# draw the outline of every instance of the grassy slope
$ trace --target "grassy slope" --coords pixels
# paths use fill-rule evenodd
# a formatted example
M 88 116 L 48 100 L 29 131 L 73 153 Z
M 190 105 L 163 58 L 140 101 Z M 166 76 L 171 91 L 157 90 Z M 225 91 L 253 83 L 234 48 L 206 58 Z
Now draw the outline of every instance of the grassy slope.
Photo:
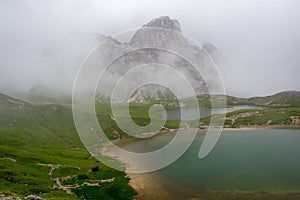
M 271 107 L 300 107 L 300 92 L 296 91 L 286 91 L 284 92 L 276 93 L 276 94 L 268 96 L 262 97 L 240 98 L 231 96 L 226 96 L 227 106 L 242 105 L 253 105 Z M 204 107 L 210 107 L 211 105 L 210 101 L 210 97 L 207 95 L 199 95 L 198 98 L 200 104 Z M 217 98 L 222 99 L 222 95 L 218 95 L 220 96 L 216 96 Z
M 115 178 L 115 181 L 110 183 L 102 183 L 99 187 L 83 186 L 73 190 L 78 197 L 88 199 L 131 199 L 135 192 L 128 184 L 129 180 L 125 177 L 125 173 L 114 170 L 103 165 L 92 158 L 82 145 L 76 133 L 74 126 L 70 107 L 65 106 L 53 105 L 36 106 L 8 97 L 4 95 L 0 95 L 0 132 L 1 136 L 0 145 L 0 193 L 12 193 L 22 197 L 31 194 L 36 194 L 48 199 L 76 199 L 76 195 L 67 195 L 63 190 L 51 190 L 54 182 L 49 176 L 50 167 L 37 165 L 37 163 L 52 164 L 60 164 L 61 166 L 53 172 L 53 178 L 60 177 L 73 176 L 72 180 L 73 184 L 82 184 L 82 176 L 87 181 Z M 96 165 L 100 165 L 100 171 L 93 173 L 87 172 L 91 167 Z M 15 162 L 10 159 L 15 159 Z
M 248 99 L 255 104 L 259 105 L 263 105 L 276 107 L 280 106 L 293 107 L 300 107 L 300 92 L 296 91 L 288 91 L 284 92 L 281 92 L 270 96 L 262 97 L 253 97 Z
M 300 108 L 275 108 L 271 109 L 267 109 L 259 111 L 258 112 L 258 113 L 248 117 L 243 117 L 239 118 L 235 121 L 235 125 L 244 125 L 242 124 L 248 125 L 246 124 L 253 125 L 268 125 L 266 124 L 273 125 L 291 125 L 291 116 L 300 116 Z
M 294 116 L 299 116 L 300 118 L 300 108 L 271 108 L 262 110 L 250 109 L 245 109 L 232 112 L 226 114 L 225 127 L 237 127 L 243 125 L 293 125 L 292 122 L 291 117 Z M 210 121 L 210 117 L 206 117 L 208 118 L 201 119 L 200 121 L 204 125 L 208 125 Z M 247 113 L 250 113 L 249 117 L 242 114 L 247 114 Z M 231 120 L 234 118 L 236 120 Z

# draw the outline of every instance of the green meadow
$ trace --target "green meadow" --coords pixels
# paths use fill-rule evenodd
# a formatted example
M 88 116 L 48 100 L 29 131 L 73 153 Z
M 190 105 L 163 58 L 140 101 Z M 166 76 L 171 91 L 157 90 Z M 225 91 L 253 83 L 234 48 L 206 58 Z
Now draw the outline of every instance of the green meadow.
M 32 194 L 40 196 L 47 199 L 132 199 L 136 193 L 128 184 L 129 180 L 124 172 L 120 172 L 103 165 L 89 154 L 82 144 L 77 134 L 75 129 L 70 106 L 52 105 L 33 105 L 1 94 L 0 99 L 0 132 L 1 136 L 0 145 L 0 193 L 22 197 Z M 99 166 L 99 172 L 90 172 L 90 168 L 94 166 Z M 51 175 L 49 175 L 52 166 L 56 166 Z M 57 187 L 56 180 L 58 180 L 62 187 Z M 63 190 L 64 185 L 70 188 Z

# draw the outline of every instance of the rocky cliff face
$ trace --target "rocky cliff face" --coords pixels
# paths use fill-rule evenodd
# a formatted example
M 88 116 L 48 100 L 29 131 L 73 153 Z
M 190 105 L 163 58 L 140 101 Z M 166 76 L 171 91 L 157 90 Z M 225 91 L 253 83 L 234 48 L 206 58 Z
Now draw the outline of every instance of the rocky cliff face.
M 168 16 L 163 16 L 152 20 L 145 25 L 143 26 L 146 27 L 153 27 L 169 29 L 176 31 L 181 32 L 181 28 L 180 24 L 177 20 L 173 19 L 169 19 L 171 18 Z
M 218 54 L 218 50 L 211 44 L 205 44 L 202 48 L 194 45 L 182 33 L 180 24 L 177 20 L 171 19 L 167 16 L 163 16 L 152 20 L 137 30 L 128 44 L 129 48 L 139 48 L 144 50 L 137 50 L 128 54 L 124 59 L 119 59 L 116 63 L 111 66 L 110 70 L 114 73 L 119 73 L 120 76 L 134 66 L 138 66 L 147 63 L 157 63 L 173 67 L 177 71 L 181 73 L 184 77 L 188 79 L 195 90 L 196 94 L 208 93 L 207 82 L 217 85 L 214 81 L 214 77 L 211 69 L 213 68 L 215 63 L 210 58 Z M 149 86 L 148 87 L 138 88 L 130 99 L 132 101 L 142 102 L 151 99 L 155 100 L 173 98 L 174 96 L 170 91 L 161 87 Z M 158 75 L 168 79 L 176 85 L 176 80 L 171 80 L 174 78 L 161 70 Z M 196 67 L 201 70 L 201 76 Z M 137 79 L 142 75 L 136 74 Z M 195 62 L 199 66 L 194 66 Z M 202 76 L 205 76 L 206 80 L 204 80 Z M 119 68 L 123 65 L 122 69 Z M 180 55 L 176 55 L 177 52 Z M 157 66 L 158 69 L 161 66 Z
M 137 31 L 131 40 L 131 45 L 137 45 L 137 44 L 145 46 L 151 46 L 156 45 L 167 48 L 172 47 L 187 47 L 188 43 L 182 34 L 181 29 L 180 23 L 177 20 L 171 19 L 167 16 L 163 16 L 165 17 L 160 17 L 152 20 L 145 25 L 141 27 L 141 29 Z

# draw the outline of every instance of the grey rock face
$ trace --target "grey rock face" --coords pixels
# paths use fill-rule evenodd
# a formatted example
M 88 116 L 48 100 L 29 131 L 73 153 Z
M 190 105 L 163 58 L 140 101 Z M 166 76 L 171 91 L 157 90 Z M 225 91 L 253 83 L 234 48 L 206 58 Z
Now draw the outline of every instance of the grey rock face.
M 181 29 L 180 24 L 177 20 L 173 19 L 169 19 L 171 18 L 168 16 L 163 16 L 152 20 L 145 25 L 143 26 L 146 27 L 153 27 L 164 28 L 173 30 L 181 32 Z
M 130 42 L 126 44 L 127 46 L 121 45 L 115 48 L 120 48 L 124 47 L 132 50 L 116 60 L 109 66 L 109 70 L 105 73 L 104 77 L 113 77 L 109 73 L 115 75 L 115 80 L 105 81 L 101 84 L 103 88 L 110 88 L 108 91 L 112 90 L 114 86 L 112 83 L 116 82 L 118 78 L 124 75 L 128 71 L 136 66 L 147 64 L 153 66 L 157 66 L 158 71 L 156 77 L 161 77 L 169 80 L 173 84 L 178 84 L 171 75 L 160 70 L 161 66 L 155 64 L 170 66 L 180 73 L 188 80 L 195 90 L 196 94 L 208 93 L 207 82 L 210 82 L 211 85 L 219 85 L 214 82 L 214 78 L 212 71 L 215 63 L 211 60 L 211 56 L 217 55 L 217 50 L 212 44 L 205 44 L 202 48 L 191 44 L 181 31 L 181 28 L 179 22 L 168 17 L 161 17 L 152 20 L 135 32 Z M 156 100 L 161 99 L 167 99 L 175 97 L 165 88 L 161 87 L 147 86 L 136 90 L 130 100 L 136 102 L 144 102 L 150 99 Z M 143 74 L 136 74 L 135 78 L 129 81 L 136 82 L 140 79 L 144 79 Z M 149 72 L 145 71 L 144 74 L 150 76 Z M 201 73 L 197 71 L 200 67 Z M 106 93 L 102 91 L 98 91 L 101 93 Z
M 183 47 L 185 48 L 189 45 L 182 34 L 180 25 L 178 21 L 173 19 L 171 19 L 168 17 L 159 17 L 159 18 L 151 20 L 151 21 L 139 29 L 134 35 L 131 41 L 131 45 L 146 46 L 152 46 L 154 45 L 167 48 Z

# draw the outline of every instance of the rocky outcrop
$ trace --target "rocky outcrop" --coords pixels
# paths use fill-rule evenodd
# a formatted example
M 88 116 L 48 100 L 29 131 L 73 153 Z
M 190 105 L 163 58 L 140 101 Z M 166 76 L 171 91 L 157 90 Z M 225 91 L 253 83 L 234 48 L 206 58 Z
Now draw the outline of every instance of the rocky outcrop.
M 105 88 L 110 88 L 105 91 L 111 91 L 114 85 L 112 84 L 116 81 L 128 71 L 136 66 L 144 65 L 146 63 L 158 70 L 157 71 L 157 75 L 153 75 L 154 78 L 164 78 L 171 81 L 169 82 L 174 85 L 178 84 L 178 81 L 167 72 L 162 70 L 161 65 L 170 66 L 178 72 L 188 80 L 195 90 L 196 94 L 201 94 L 208 93 L 207 84 L 208 82 L 217 87 L 218 84 L 215 80 L 216 74 L 213 74 L 212 69 L 215 63 L 212 60 L 213 55 L 217 55 L 217 50 L 213 45 L 207 44 L 201 48 L 198 47 L 191 43 L 189 39 L 183 35 L 180 24 L 177 20 L 164 16 L 152 20 L 136 31 L 129 43 L 123 44 L 116 48 L 138 49 L 128 53 L 124 56 L 115 61 L 110 65 L 109 70 L 111 74 L 107 73 L 102 76 L 107 77 L 116 77 L 100 84 Z M 150 85 L 137 89 L 131 96 L 129 101 L 134 102 L 146 102 L 150 100 L 167 99 L 174 99 L 174 95 L 166 88 Z M 144 78 L 142 75 L 147 73 L 149 77 L 150 72 L 146 70 L 143 74 L 139 73 L 130 80 L 133 84 Z M 197 71 L 200 67 L 201 74 Z M 206 78 L 204 82 L 203 76 Z M 182 91 L 186 90 L 182 87 Z
M 7 195 L 2 194 L 1 196 L 0 194 L 0 200 L 23 200 L 21 198 L 13 196 Z
M 27 196 L 25 199 L 28 200 L 43 200 L 41 197 L 32 195 Z
M 148 27 L 153 27 L 164 28 L 173 30 L 181 32 L 181 27 L 179 22 L 177 21 L 179 20 L 172 19 L 171 20 L 169 16 L 163 16 L 152 20 L 145 25 L 143 26 Z
M 150 22 L 145 25 L 142 26 L 134 35 L 131 40 L 130 45 L 147 46 L 158 46 L 166 48 L 187 48 L 189 45 L 188 41 L 185 39 L 181 31 L 181 28 L 180 23 L 176 20 L 168 18 L 170 17 L 164 16 L 166 17 L 160 17 L 156 19 L 151 20 Z

